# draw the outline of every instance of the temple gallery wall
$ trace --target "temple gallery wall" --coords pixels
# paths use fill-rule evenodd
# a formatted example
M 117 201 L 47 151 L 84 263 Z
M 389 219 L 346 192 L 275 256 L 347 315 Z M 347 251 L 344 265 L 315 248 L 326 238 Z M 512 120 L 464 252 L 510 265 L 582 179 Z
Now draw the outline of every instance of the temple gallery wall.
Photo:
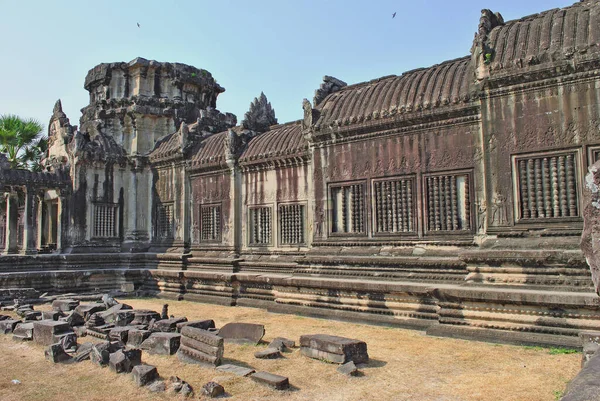
M 0 159 L 0 184 L 4 190 L 0 227 L 0 286 L 7 287 L 33 286 L 42 291 L 78 291 L 121 289 L 151 293 L 166 297 L 266 308 L 270 310 L 384 323 L 424 329 L 431 334 L 509 342 L 576 346 L 580 331 L 600 329 L 600 304 L 579 244 L 583 222 L 583 178 L 589 166 L 600 158 L 600 3 L 582 0 L 571 6 L 505 22 L 499 13 L 483 10 L 469 55 L 439 64 L 352 85 L 326 75 L 313 98 L 298 104 L 299 120 L 280 124 L 264 93 L 256 98 L 241 120 L 216 108 L 218 95 L 224 91 L 208 71 L 181 64 L 145 60 L 100 64 L 89 71 L 84 86 L 91 96 L 77 126 L 72 125 L 57 101 L 49 125 L 49 150 L 44 173 L 12 170 Z

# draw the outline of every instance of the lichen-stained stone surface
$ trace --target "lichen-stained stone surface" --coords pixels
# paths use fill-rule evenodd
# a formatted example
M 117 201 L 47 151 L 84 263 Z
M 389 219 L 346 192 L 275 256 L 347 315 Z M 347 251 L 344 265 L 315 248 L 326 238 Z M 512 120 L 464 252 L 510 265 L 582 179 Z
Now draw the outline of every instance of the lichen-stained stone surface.
M 589 167 L 589 171 L 585 178 L 584 205 L 584 225 L 581 242 L 581 246 L 587 262 L 590 268 L 593 282 L 595 287 L 596 293 L 600 295 L 600 160 Z

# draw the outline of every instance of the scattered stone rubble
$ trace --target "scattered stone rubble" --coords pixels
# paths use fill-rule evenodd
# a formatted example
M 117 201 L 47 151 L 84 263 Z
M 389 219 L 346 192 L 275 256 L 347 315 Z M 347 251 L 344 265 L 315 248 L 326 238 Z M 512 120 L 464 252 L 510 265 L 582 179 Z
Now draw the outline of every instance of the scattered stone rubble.
M 45 358 L 54 363 L 79 363 L 89 359 L 95 365 L 106 367 L 118 374 L 130 374 L 136 386 L 147 388 L 151 392 L 163 392 L 169 390 L 184 397 L 192 397 L 195 391 L 188 383 L 176 376 L 171 377 L 168 382 L 162 381 L 156 367 L 143 363 L 142 353 L 166 355 L 176 355 L 182 362 L 204 365 L 215 368 L 219 371 L 245 377 L 277 390 L 289 389 L 289 378 L 263 371 L 257 372 L 252 368 L 230 364 L 221 365 L 225 342 L 259 344 L 265 333 L 264 325 L 248 323 L 228 323 L 218 330 L 213 319 L 189 321 L 186 317 L 168 317 L 168 304 L 164 306 L 161 314 L 151 310 L 135 309 L 128 305 L 119 303 L 112 297 L 106 294 L 85 296 L 71 294 L 57 298 L 46 298 L 43 302 L 51 302 L 53 310 L 41 312 L 34 310 L 35 298 L 30 304 L 17 299 L 12 306 L 6 302 L 2 303 L 2 309 L 16 312 L 24 321 L 14 319 L 6 315 L 0 315 L 0 331 L 5 334 L 12 334 L 15 341 L 32 341 L 45 347 Z M 356 365 L 368 362 L 367 344 L 363 341 L 322 334 L 301 336 L 300 341 L 300 352 L 306 356 L 342 364 L 337 370 L 344 375 L 355 376 L 360 374 Z M 282 352 L 291 352 L 296 346 L 295 341 L 281 337 L 275 337 L 267 347 L 255 353 L 255 358 L 270 359 L 282 357 Z M 212 398 L 224 395 L 226 390 L 218 382 L 210 381 L 201 388 L 201 396 Z M 86 342 L 78 346 L 77 339 L 83 335 L 90 335 L 106 340 L 98 343 Z M 590 348 L 590 354 L 598 348 L 597 337 L 587 341 L 594 344 Z M 23 294 L 33 298 L 35 293 L 23 290 Z M 0 289 L 0 303 L 4 293 Z

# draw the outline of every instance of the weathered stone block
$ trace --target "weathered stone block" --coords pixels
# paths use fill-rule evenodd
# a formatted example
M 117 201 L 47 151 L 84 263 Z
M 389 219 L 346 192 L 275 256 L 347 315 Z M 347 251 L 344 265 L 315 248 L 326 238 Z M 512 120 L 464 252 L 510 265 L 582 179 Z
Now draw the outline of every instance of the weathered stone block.
M 90 353 L 90 358 L 91 362 L 100 366 L 106 366 L 109 362 L 110 354 L 117 351 L 122 348 L 118 343 L 112 342 L 114 343 L 106 342 L 99 343 L 92 346 Z
M 367 363 L 369 358 L 367 351 L 367 344 L 363 341 L 336 336 L 321 334 L 305 335 L 300 337 L 301 353 L 306 356 L 318 359 L 324 359 L 334 363 L 338 363 L 342 364 L 351 361 L 358 363 Z
M 133 349 L 129 350 L 119 350 L 115 352 L 110 354 L 109 361 L 109 368 L 117 373 L 129 373 L 132 371 L 133 367 L 141 364 L 141 357 L 142 351 L 138 349 Z
M 261 384 L 266 385 L 275 389 L 280 390 L 284 390 L 289 388 L 289 379 L 286 377 L 273 374 L 266 372 L 256 372 L 250 376 L 253 380 Z
M 119 341 L 124 344 L 126 344 L 128 340 L 129 331 L 133 329 L 129 326 L 125 326 L 123 327 L 116 327 L 110 330 L 109 335 L 109 340 L 112 341 Z
M 42 311 L 42 320 L 51 320 L 58 321 L 60 317 L 61 317 L 65 316 L 63 312 L 59 311 L 51 310 L 53 311 Z
M 56 343 L 58 344 L 53 344 L 48 347 L 45 351 L 45 358 L 55 363 L 68 363 L 72 362 L 72 357 L 67 354 L 64 350 L 62 344 Z
M 60 318 L 59 319 L 59 320 L 67 322 L 70 326 L 74 327 L 75 326 L 82 326 L 85 324 L 85 320 L 83 316 L 79 313 L 76 311 L 71 311 L 66 317 Z
M 220 358 L 223 356 L 223 352 L 224 350 L 223 346 L 213 346 L 191 338 L 190 337 L 182 336 L 181 339 L 181 344 L 193 349 L 206 353 L 206 354 Z
M 157 393 L 166 391 L 166 384 L 162 381 L 158 380 L 148 385 L 147 390 L 153 393 Z
M 131 329 L 128 334 L 127 345 L 130 348 L 136 348 L 140 346 L 143 342 L 145 340 L 153 333 L 150 330 Z
M 198 320 L 194 321 L 191 321 L 181 322 L 177 324 L 177 332 L 181 332 L 182 328 L 188 326 L 204 330 L 214 329 L 215 325 L 214 320 Z
M 266 348 L 266 349 L 259 351 L 255 352 L 254 356 L 259 359 L 275 359 L 281 357 L 281 354 L 278 348 Z
M 239 366 L 231 364 L 225 364 L 223 365 L 217 366 L 216 369 L 221 372 L 225 372 L 234 374 L 241 377 L 245 377 L 255 372 L 255 370 L 241 366 Z
M 33 323 L 19 323 L 13 331 L 13 339 L 19 341 L 33 341 Z
M 80 303 L 80 301 L 71 299 L 57 299 L 52 302 L 52 309 L 56 311 L 69 312 L 75 309 Z
M 15 328 L 16 328 L 17 324 L 22 323 L 22 320 L 7 319 L 5 320 L 0 321 L 0 333 L 5 334 L 7 334 L 12 333 Z
M 264 335 L 265 333 L 264 325 L 247 323 L 228 323 L 221 328 L 218 333 L 226 342 L 258 344 Z
M 42 312 L 41 311 L 37 311 L 31 310 L 24 313 L 23 312 L 23 316 L 24 320 L 29 321 L 31 321 L 40 320 L 42 316 Z
M 69 333 L 73 333 L 70 327 L 66 322 L 46 320 L 42 320 L 33 323 L 34 327 L 34 331 L 33 336 L 36 343 L 41 345 L 48 346 L 59 342 L 60 336 Z
M 175 354 L 179 348 L 181 338 L 181 334 L 177 333 L 168 333 L 158 332 L 156 333 L 152 333 L 140 346 L 141 349 L 146 350 L 149 354 L 171 355 Z
M 216 366 L 220 365 L 221 359 L 218 357 L 209 355 L 197 350 L 188 347 L 180 344 L 177 354 L 178 359 L 185 363 Z
M 203 386 L 201 391 L 202 395 L 212 398 L 218 397 L 224 394 L 225 392 L 224 387 L 219 384 L 215 382 L 211 381 L 212 382 L 209 382 Z
M 219 347 L 223 347 L 224 340 L 221 336 L 211 333 L 205 330 L 195 328 L 193 327 L 187 326 L 182 328 L 181 335 L 212 346 Z
M 167 332 L 176 332 L 178 324 L 187 322 L 187 318 L 183 317 L 178 317 L 180 318 L 165 319 L 157 321 L 153 324 L 152 328 L 154 331 Z
M 159 378 L 159 375 L 156 367 L 149 365 L 143 364 L 139 364 L 141 365 L 134 366 L 132 370 L 132 377 L 137 386 L 144 386 L 148 384 L 153 382 Z

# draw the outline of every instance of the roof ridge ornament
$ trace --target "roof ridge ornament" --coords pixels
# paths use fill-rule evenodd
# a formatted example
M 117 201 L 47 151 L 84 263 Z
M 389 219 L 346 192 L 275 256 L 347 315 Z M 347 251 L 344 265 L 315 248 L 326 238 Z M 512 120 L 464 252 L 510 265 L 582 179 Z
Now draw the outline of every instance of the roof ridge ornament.
M 260 96 L 255 98 L 251 103 L 248 112 L 245 113 L 244 118 L 241 123 L 241 126 L 246 129 L 261 133 L 268 131 L 270 126 L 278 124 L 275 116 L 275 112 L 263 91 Z
M 315 90 L 315 95 L 313 99 L 314 107 L 316 107 L 329 95 L 333 93 L 338 91 L 347 86 L 347 83 L 332 76 L 327 75 L 323 77 L 323 81 L 320 86 L 319 89 Z
M 503 16 L 498 12 L 494 13 L 489 9 L 482 9 L 478 27 L 478 31 L 476 32 L 471 51 L 473 63 L 477 70 L 477 79 L 480 80 L 486 78 L 489 74 L 489 68 L 486 67 L 493 61 L 495 53 L 494 49 L 489 46 L 489 35 L 493 29 L 499 26 L 506 25 Z

